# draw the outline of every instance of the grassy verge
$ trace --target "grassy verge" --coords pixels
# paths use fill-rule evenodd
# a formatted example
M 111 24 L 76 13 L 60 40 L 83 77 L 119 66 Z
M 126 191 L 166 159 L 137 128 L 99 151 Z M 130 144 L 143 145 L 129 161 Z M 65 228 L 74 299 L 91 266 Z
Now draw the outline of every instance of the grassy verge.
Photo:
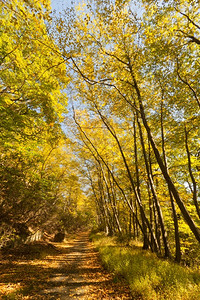
M 130 286 L 132 294 L 135 299 L 154 300 L 200 300 L 200 272 L 197 270 L 193 270 L 176 264 L 170 261 L 160 259 L 150 252 L 144 251 L 136 244 L 132 244 L 132 247 L 127 247 L 121 244 L 114 238 L 106 237 L 102 234 L 96 234 L 91 236 L 95 246 L 99 251 L 103 263 L 108 270 L 113 272 L 117 276 L 122 276 L 126 278 Z

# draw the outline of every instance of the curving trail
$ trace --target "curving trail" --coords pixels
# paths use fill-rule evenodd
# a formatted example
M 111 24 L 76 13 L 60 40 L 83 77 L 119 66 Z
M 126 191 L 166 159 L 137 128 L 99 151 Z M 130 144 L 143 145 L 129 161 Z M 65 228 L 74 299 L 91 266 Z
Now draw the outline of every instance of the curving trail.
M 49 280 L 49 286 L 41 292 L 49 298 L 45 299 L 92 299 L 90 300 L 99 299 L 132 299 L 128 290 L 120 283 L 114 283 L 111 275 L 103 269 L 99 261 L 97 251 L 96 253 L 89 241 L 87 233 L 82 233 L 77 236 L 77 238 L 68 243 L 63 243 L 60 245 L 56 244 L 62 248 L 62 254 L 56 257 L 49 258 L 49 260 L 55 260 L 55 270 L 52 276 Z
M 97 253 L 89 241 L 88 233 L 78 233 L 76 238 L 67 240 L 62 243 L 53 243 L 56 248 L 52 254 L 47 256 L 43 259 L 36 259 L 24 257 L 13 258 L 8 256 L 0 261 L 0 299 L 27 299 L 37 300 L 53 299 L 62 300 L 75 299 L 86 300 L 118 299 L 123 300 L 128 299 L 132 299 L 129 289 L 124 281 L 119 281 L 113 280 L 113 276 L 102 267 Z

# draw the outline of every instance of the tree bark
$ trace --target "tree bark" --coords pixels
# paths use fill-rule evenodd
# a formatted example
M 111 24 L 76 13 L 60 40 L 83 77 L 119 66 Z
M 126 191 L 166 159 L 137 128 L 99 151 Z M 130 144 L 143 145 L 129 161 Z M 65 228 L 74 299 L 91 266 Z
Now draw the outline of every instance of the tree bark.
M 146 232 L 146 226 L 147 226 L 152 237 L 152 238 L 154 245 L 148 245 L 152 248 L 150 249 L 155 249 L 155 252 L 158 252 L 158 246 L 155 235 L 154 234 L 150 225 L 148 218 L 147 218 L 141 201 L 140 196 L 137 191 L 135 186 L 134 181 L 132 176 L 125 156 L 118 138 L 113 128 L 111 128 L 106 119 L 101 113 L 95 103 L 94 102 L 95 107 L 107 129 L 108 129 L 111 134 L 116 141 L 117 144 L 123 160 L 127 173 L 129 179 L 136 198 L 137 202 L 139 206 L 141 216 L 143 227 L 143 234 L 145 235 L 145 239 L 149 241 Z M 144 244 L 145 249 L 147 249 L 146 246 L 146 244 Z
M 139 126 L 140 139 L 142 147 L 144 159 L 148 178 L 151 190 L 156 207 L 157 212 L 158 214 L 159 222 L 161 227 L 162 237 L 164 245 L 165 253 L 165 257 L 170 257 L 171 255 L 167 237 L 167 234 L 164 223 L 164 220 L 161 208 L 160 203 L 157 196 L 156 191 L 149 167 L 146 151 L 144 143 L 143 135 L 141 127 L 141 125 L 138 118 L 137 117 L 138 128 Z
M 161 155 L 156 145 L 152 135 L 151 130 L 148 124 L 145 113 L 143 105 L 142 99 L 138 85 L 136 80 L 133 74 L 132 73 L 134 85 L 137 94 L 138 102 L 139 100 L 140 111 L 141 117 L 149 139 L 157 161 L 168 186 L 176 202 L 179 207 L 186 222 L 190 228 L 197 240 L 200 242 L 200 230 L 196 225 L 191 217 L 184 204 L 180 197 L 178 192 L 169 174 L 167 169 L 164 164 L 162 160 Z
M 174 226 L 175 234 L 175 242 L 176 248 L 175 261 L 179 263 L 180 263 L 181 259 L 181 249 L 179 231 L 178 219 L 177 217 L 175 205 L 172 193 L 171 192 L 168 187 L 170 199 L 172 210 Z M 165 147 L 164 127 L 163 122 L 163 100 L 161 103 L 161 130 L 162 144 L 162 148 L 164 163 L 166 168 L 168 169 L 167 162 Z
M 197 213 L 199 218 L 200 218 L 200 209 L 198 204 L 197 195 L 197 184 L 193 174 L 191 160 L 191 156 L 188 143 L 188 132 L 186 126 L 185 127 L 185 145 L 187 154 L 188 162 L 188 166 L 189 172 L 193 187 L 193 200 L 196 210 Z
M 134 149 L 135 165 L 136 183 L 136 187 L 139 198 L 141 199 L 140 183 L 139 172 L 138 163 L 137 140 L 136 123 L 136 114 L 134 117 L 133 127 L 134 131 Z M 145 232 L 143 244 L 143 249 L 148 249 L 147 229 L 145 222 L 143 222 L 143 227 Z

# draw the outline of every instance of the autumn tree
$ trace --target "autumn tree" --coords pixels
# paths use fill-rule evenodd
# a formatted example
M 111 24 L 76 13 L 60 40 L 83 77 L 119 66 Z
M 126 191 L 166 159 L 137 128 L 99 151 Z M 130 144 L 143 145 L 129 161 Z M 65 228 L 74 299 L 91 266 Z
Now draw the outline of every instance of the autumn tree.
M 62 52 L 71 56 L 66 65 L 72 69 L 71 78 L 74 88 L 73 97 L 78 101 L 82 102 L 92 114 L 96 114 L 109 133 L 118 148 L 118 154 L 123 162 L 123 174 L 129 181 L 129 186 L 142 213 L 139 222 L 143 219 L 148 229 L 148 235 L 153 236 L 153 240 L 159 245 L 159 230 L 162 234 L 160 247 L 164 248 L 165 256 L 170 256 L 169 244 L 167 234 L 173 221 L 175 226 L 176 254 L 177 260 L 180 261 L 180 243 L 178 247 L 179 231 L 182 239 L 189 228 L 199 242 L 200 238 L 198 214 L 197 187 L 199 179 L 198 156 L 198 150 L 199 146 L 197 125 L 199 120 L 198 79 L 198 59 L 199 51 L 198 34 L 199 30 L 198 19 L 198 6 L 196 2 L 179 1 L 142 1 L 143 8 L 142 15 L 136 12 L 133 1 L 94 1 L 92 5 L 79 6 L 77 14 L 73 16 L 73 23 L 68 13 L 57 24 L 65 23 L 65 27 L 59 29 L 63 36 L 67 26 L 68 34 L 67 39 L 60 41 L 59 45 Z M 135 140 L 128 135 L 131 130 L 134 134 Z M 141 157 L 140 165 L 137 167 L 137 157 Z M 126 198 L 127 192 L 123 185 L 122 189 Z M 122 135 L 127 137 L 122 145 Z M 135 159 L 130 161 L 133 152 Z M 145 209 L 139 205 L 144 202 Z M 149 199 L 149 206 L 147 209 L 147 199 Z M 131 129 L 131 118 L 134 125 Z M 178 226 L 177 213 L 180 220 Z M 141 229 L 144 235 L 144 225 Z M 187 225 L 183 225 L 183 218 Z M 144 192 L 139 196 L 140 190 Z
M 15 0 L 11 1 L 1 1 L 0 7 L 1 23 L 0 54 L 1 52 L 0 111 L 1 116 L 0 167 L 1 189 L 0 198 L 1 236 L 2 234 L 1 246 L 14 236 L 24 239 L 31 233 L 49 226 L 53 228 L 52 224 L 61 224 L 66 225 L 66 220 L 61 222 L 61 211 L 64 219 L 71 214 L 75 219 L 77 212 L 77 197 L 82 198 L 81 190 L 79 186 L 75 160 L 69 149 L 71 148 L 69 139 L 65 140 L 65 136 L 61 128 L 61 122 L 66 111 L 67 97 L 63 90 L 69 82 L 66 72 L 65 60 L 50 35 L 48 28 L 51 22 L 50 11 L 50 1 L 28 1 Z M 73 213 L 69 212 L 75 206 Z M 67 196 L 68 192 L 72 196 Z

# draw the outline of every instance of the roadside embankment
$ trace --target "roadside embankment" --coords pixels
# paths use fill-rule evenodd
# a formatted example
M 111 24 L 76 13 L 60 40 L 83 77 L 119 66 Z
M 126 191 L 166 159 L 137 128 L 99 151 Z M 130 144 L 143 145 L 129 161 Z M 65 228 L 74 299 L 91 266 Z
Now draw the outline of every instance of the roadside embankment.
M 127 246 L 122 243 L 118 242 L 116 238 L 112 237 L 107 237 L 102 234 L 95 234 L 90 236 L 95 246 L 98 250 L 103 264 L 109 271 L 114 272 L 115 275 L 124 277 L 128 282 L 134 299 L 153 300 L 200 300 L 200 272 L 197 268 L 196 270 L 176 264 L 168 260 L 160 259 L 155 255 L 148 251 L 144 251 L 138 244 L 133 242 L 130 246 Z

